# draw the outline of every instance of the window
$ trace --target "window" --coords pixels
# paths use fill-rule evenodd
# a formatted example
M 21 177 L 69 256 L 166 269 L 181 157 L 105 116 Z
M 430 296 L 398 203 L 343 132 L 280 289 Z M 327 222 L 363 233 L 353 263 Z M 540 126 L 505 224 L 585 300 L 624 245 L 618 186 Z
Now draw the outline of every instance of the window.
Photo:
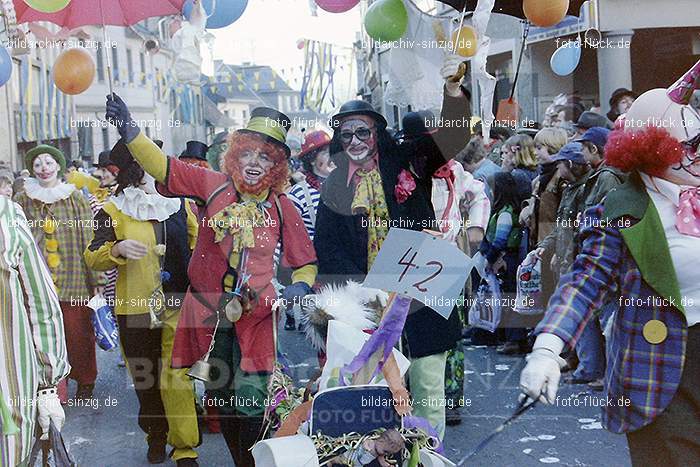
M 119 82 L 120 78 L 119 70 L 118 51 L 116 47 L 112 47 L 111 51 L 112 57 L 112 69 L 113 77 L 114 81 L 115 81 Z
M 133 61 L 132 52 L 131 48 L 126 50 L 127 62 L 127 67 L 128 79 L 129 83 L 134 83 L 134 78 Z
M 98 82 L 105 82 L 104 58 L 103 53 L 104 46 L 102 43 L 98 43 L 98 46 L 96 52 L 96 67 Z
M 146 62 L 145 53 L 141 52 L 139 57 L 140 61 L 140 71 L 141 73 L 140 80 L 141 85 L 145 85 L 146 83 Z
M 110 150 L 109 137 L 109 133 L 107 128 L 103 128 L 102 131 L 103 150 L 106 151 Z

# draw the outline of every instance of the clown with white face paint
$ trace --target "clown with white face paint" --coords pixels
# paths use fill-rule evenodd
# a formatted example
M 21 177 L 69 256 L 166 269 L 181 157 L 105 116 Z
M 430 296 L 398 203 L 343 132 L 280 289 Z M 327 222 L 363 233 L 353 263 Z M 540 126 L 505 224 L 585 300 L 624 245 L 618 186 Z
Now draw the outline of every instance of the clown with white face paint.
M 47 264 L 58 293 L 66 329 L 68 356 L 72 369 L 69 377 L 78 382 L 77 397 L 91 397 L 97 374 L 94 333 L 87 307 L 79 305 L 87 302 L 95 292 L 97 285 L 96 275 L 85 264 L 82 255 L 92 236 L 91 226 L 92 214 L 87 200 L 74 185 L 61 180 L 66 164 L 64 154 L 54 146 L 41 145 L 29 150 L 25 156 L 25 164 L 34 176 L 25 180 L 25 191 L 16 196 L 16 202 L 21 205 L 27 217 L 38 246 Z
M 605 149 L 606 163 L 631 173 L 628 181 L 585 214 L 582 223 L 580 251 L 569 274 L 563 276 L 546 313 L 535 332 L 538 336 L 521 377 L 521 389 L 526 396 L 554 404 L 563 361 L 559 355 L 563 349 L 573 347 L 596 310 L 606 303 L 620 304 L 612 320 L 605 387 L 608 398 L 614 403 L 603 408 L 603 423 L 610 431 L 627 434 L 633 466 L 694 465 L 700 456 L 700 319 L 700 177 L 700 117 L 688 104 L 693 93 L 700 85 L 700 66 L 699 62 L 669 89 L 655 89 L 642 94 L 631 106 L 619 128 L 611 134 Z

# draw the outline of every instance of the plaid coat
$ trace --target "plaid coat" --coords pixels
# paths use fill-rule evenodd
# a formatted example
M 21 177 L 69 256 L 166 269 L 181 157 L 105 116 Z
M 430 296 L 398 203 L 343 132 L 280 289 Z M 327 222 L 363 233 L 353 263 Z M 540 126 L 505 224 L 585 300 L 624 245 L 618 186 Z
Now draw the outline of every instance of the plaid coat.
M 608 398 L 603 405 L 603 422 L 607 429 L 616 433 L 634 431 L 650 423 L 668 406 L 675 394 L 681 379 L 685 357 L 687 326 L 680 292 L 663 227 L 657 211 L 649 197 L 638 174 L 633 174 L 628 182 L 607 196 L 603 202 L 585 212 L 579 235 L 581 248 L 569 273 L 563 276 L 549 303 L 547 312 L 535 331 L 555 334 L 567 343 L 567 348 L 573 348 L 589 319 L 608 302 L 618 303 L 618 310 L 614 317 L 612 336 L 608 345 L 605 388 Z M 649 343 L 643 332 L 644 326 L 652 320 L 661 321 L 667 330 L 666 338 L 658 343 Z M 700 252 L 689 252 L 700 259 Z

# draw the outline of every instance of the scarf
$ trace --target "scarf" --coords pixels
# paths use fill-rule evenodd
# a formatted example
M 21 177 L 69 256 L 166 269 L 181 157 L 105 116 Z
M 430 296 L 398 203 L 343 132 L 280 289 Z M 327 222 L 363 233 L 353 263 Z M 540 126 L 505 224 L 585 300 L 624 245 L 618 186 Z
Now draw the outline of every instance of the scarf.
M 254 228 L 263 226 L 270 222 L 271 218 L 269 213 L 266 208 L 271 207 L 271 203 L 264 199 L 262 200 L 250 199 L 235 203 L 226 207 L 213 216 L 210 220 L 213 229 L 215 233 L 215 242 L 219 243 L 228 235 L 233 236 L 232 253 L 240 253 L 246 248 L 251 248 L 255 246 Z
M 325 181 L 325 178 L 322 178 L 317 175 L 313 173 L 306 173 L 306 181 L 309 186 L 315 189 L 320 192 L 322 183 Z
M 359 169 L 356 173 L 359 178 L 359 182 L 356 187 L 354 196 L 351 207 L 353 214 L 366 214 L 368 221 L 368 269 L 370 269 L 374 261 L 389 230 L 389 214 L 382 186 L 381 176 L 378 169 L 375 168 L 368 171 Z
M 696 237 L 700 237 L 700 188 L 691 188 L 682 190 L 680 194 L 676 221 L 675 225 L 680 234 Z

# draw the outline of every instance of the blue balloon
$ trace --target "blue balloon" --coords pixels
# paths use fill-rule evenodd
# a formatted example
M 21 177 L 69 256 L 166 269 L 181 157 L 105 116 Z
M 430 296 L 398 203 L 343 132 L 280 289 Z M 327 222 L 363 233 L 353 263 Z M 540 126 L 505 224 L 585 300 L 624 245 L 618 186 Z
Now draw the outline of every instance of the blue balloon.
M 571 41 L 564 44 L 555 51 L 552 56 L 550 62 L 550 67 L 554 73 L 560 76 L 566 76 L 571 74 L 577 67 L 581 58 L 581 43 L 578 41 Z
M 203 6 L 208 18 L 206 25 L 206 29 L 217 29 L 226 27 L 238 20 L 247 7 L 248 0 L 202 0 Z M 193 7 L 193 0 L 187 0 L 183 6 L 183 15 L 189 20 Z
M 13 67 L 13 63 L 10 55 L 6 47 L 0 47 L 0 86 L 5 85 L 10 79 L 12 72 Z

